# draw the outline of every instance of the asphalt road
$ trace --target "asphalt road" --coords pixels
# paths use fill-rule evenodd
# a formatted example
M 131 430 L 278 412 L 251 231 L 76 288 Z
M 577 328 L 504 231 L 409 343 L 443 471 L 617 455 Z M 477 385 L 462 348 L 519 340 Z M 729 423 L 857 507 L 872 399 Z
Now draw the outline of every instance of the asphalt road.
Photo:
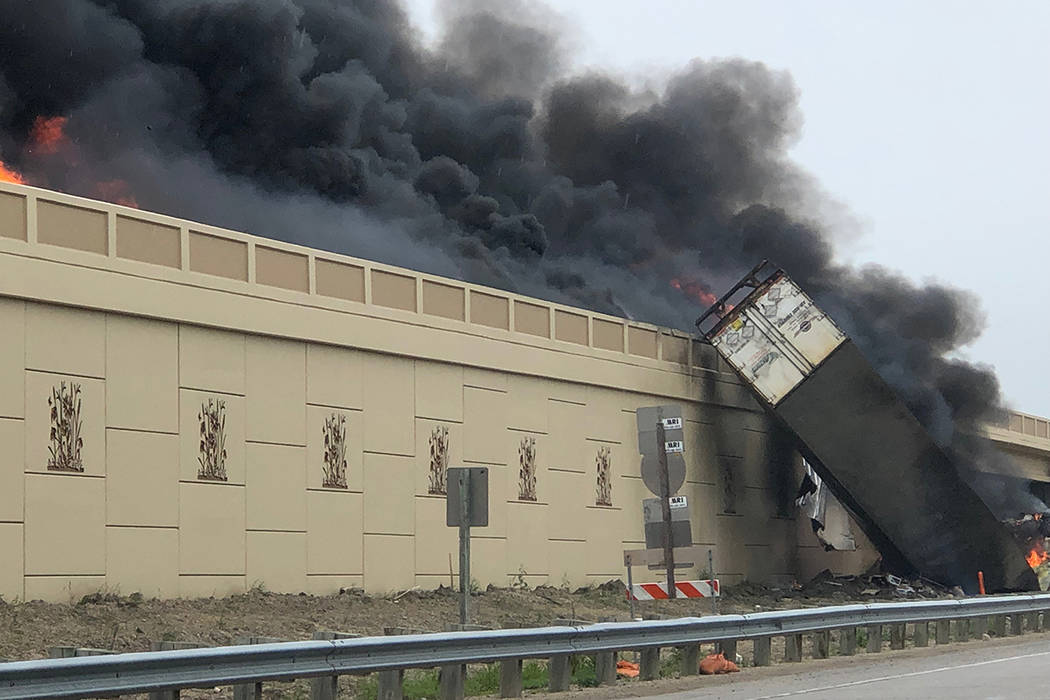
M 748 669 L 730 677 L 697 679 L 697 689 L 653 696 L 667 700 L 690 700 L 714 698 L 726 698 L 734 700 L 766 700 L 801 697 L 811 700 L 881 700 L 922 698 L 937 700 L 980 699 L 985 700 L 1050 698 L 1050 687 L 1046 680 L 1046 670 L 1050 664 L 1050 639 L 1045 633 L 992 643 L 973 642 L 934 649 L 855 656 L 847 660 L 793 664 L 791 672 L 782 664 L 764 674 L 765 669 Z

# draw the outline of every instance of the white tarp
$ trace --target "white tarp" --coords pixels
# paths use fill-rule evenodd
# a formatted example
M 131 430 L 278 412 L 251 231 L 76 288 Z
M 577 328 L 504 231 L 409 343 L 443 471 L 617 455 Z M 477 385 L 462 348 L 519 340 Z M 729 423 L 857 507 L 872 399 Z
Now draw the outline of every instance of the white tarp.
M 816 536 L 826 550 L 853 551 L 857 549 L 848 512 L 829 490 L 820 478 L 804 460 L 806 475 L 803 480 L 796 503 L 806 516 L 810 518 Z

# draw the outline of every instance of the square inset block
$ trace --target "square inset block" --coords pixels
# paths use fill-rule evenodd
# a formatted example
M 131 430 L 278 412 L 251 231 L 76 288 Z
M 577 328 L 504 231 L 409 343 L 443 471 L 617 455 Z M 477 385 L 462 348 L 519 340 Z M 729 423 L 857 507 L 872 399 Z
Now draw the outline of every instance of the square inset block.
M 107 539 L 107 556 L 106 581 L 108 589 L 126 595 L 137 592 L 148 598 L 173 598 L 179 595 L 178 574 L 179 550 L 179 534 L 177 529 L 122 527 L 108 527 L 106 531 Z
M 496 464 L 506 464 L 507 406 L 508 397 L 506 393 L 471 387 L 465 387 L 464 392 L 464 459 L 473 462 Z
M 594 347 L 600 348 L 617 352 L 624 352 L 624 328 L 623 324 L 602 319 L 594 318 L 592 331 L 593 335 L 593 343 Z
M 39 199 L 37 205 L 37 241 L 42 243 L 104 255 L 108 252 L 108 233 L 107 214 L 102 211 L 58 203 Z
M 403 275 L 372 269 L 372 303 L 381 306 L 409 311 L 416 311 L 416 277 Z
M 310 491 L 307 495 L 308 510 L 307 555 L 307 570 L 309 574 L 346 575 L 361 575 L 363 563 L 363 514 L 362 495 L 357 493 L 342 493 L 331 491 Z
M 248 245 L 241 241 L 190 231 L 189 236 L 189 267 L 192 271 L 243 281 L 248 280 Z
M 470 319 L 471 323 L 509 331 L 509 298 L 497 296 L 473 290 L 470 293 Z
M 247 530 L 282 530 L 305 531 L 307 526 L 306 505 L 306 448 L 248 443 L 247 448 L 246 487 L 247 509 Z
M 247 532 L 247 568 L 246 577 L 249 587 L 261 586 L 266 590 L 278 593 L 297 593 L 306 591 L 307 546 L 305 533 L 271 532 Z
M 178 491 L 179 473 L 179 437 L 175 435 L 109 429 L 107 433 L 107 525 L 125 525 L 177 527 L 179 520 Z
M 465 289 L 461 287 L 433 282 L 429 280 L 423 280 L 422 287 L 422 304 L 424 313 L 461 321 L 465 319 L 464 305 L 465 297 Z
M 362 385 L 363 381 L 362 366 L 362 353 L 358 350 L 333 346 L 311 344 L 307 346 L 307 403 L 344 408 L 362 408 Z
M 461 366 L 422 360 L 415 360 L 415 411 L 417 417 L 459 422 L 463 421 L 463 370 Z
M 25 328 L 25 369 L 35 370 L 90 377 L 105 377 L 106 316 L 102 313 L 33 303 L 28 303 L 26 307 Z
M 208 483 L 180 483 L 180 537 L 179 558 L 181 574 L 204 574 L 243 575 L 245 571 L 245 492 L 243 487 Z
M 366 451 L 412 456 L 414 448 L 415 389 L 414 360 L 392 356 L 369 354 L 363 357 L 364 383 L 364 447 Z
M 414 584 L 414 537 L 389 535 L 365 534 L 363 538 L 364 549 L 363 581 L 365 590 L 372 594 L 383 594 L 410 589 Z
M 179 228 L 137 218 L 116 216 L 116 253 L 118 257 L 174 268 L 181 267 L 181 234 Z
M 35 472 L 56 472 L 100 475 L 105 474 L 105 383 L 101 380 L 31 372 L 26 372 L 25 470 Z
M 556 333 L 556 339 L 564 341 L 584 345 L 588 345 L 588 317 L 583 315 L 557 310 L 555 315 Z
M 414 481 L 413 474 L 414 461 L 411 457 L 365 453 L 364 458 L 364 491 L 367 495 L 364 502 L 364 532 L 369 533 L 411 535 L 414 531 Z
M 326 489 L 362 491 L 363 415 L 361 411 L 314 406 L 307 406 L 307 438 L 306 471 L 307 487 L 313 489 Z
M 245 391 L 246 340 L 243 334 L 187 325 L 179 325 L 179 374 L 181 387 L 243 395 Z
M 547 513 L 549 505 L 524 502 L 507 503 L 507 528 L 506 537 L 507 571 L 511 576 L 522 572 L 529 575 L 549 574 L 549 535 Z
M 24 516 L 23 498 L 24 492 L 24 421 L 16 419 L 0 419 L 0 521 L 22 521 Z
M 249 337 L 247 341 L 247 440 L 302 445 L 306 444 L 306 351 L 304 343 L 267 338 Z
M 257 245 L 255 251 L 255 279 L 257 283 L 272 286 L 303 292 L 309 292 L 308 259 L 306 255 L 289 251 Z
M 514 303 L 515 319 L 515 331 L 547 338 L 550 337 L 550 308 L 517 300 Z
M 359 302 L 365 302 L 364 269 L 360 266 L 345 264 L 317 257 L 315 264 L 316 284 L 316 294 Z
M 100 478 L 77 478 L 61 475 L 30 474 L 26 476 L 25 517 L 25 569 L 27 575 L 104 575 L 106 562 L 105 545 L 105 480 Z
M 628 329 L 628 352 L 633 355 L 642 356 L 655 359 L 657 356 L 657 335 L 655 330 L 630 326 Z
M 9 238 L 25 241 L 27 237 L 26 232 L 26 197 L 19 195 L 0 191 L 0 237 Z
M 461 424 L 452 422 L 416 419 L 416 442 L 414 475 L 416 495 L 443 494 L 447 491 L 447 468 L 463 465 L 463 429 Z
M 4 565 L 0 569 L 0 596 L 9 603 L 24 599 L 23 523 L 0 523 L 0 550 L 3 554 Z
M 112 315 L 107 318 L 107 404 L 106 417 L 108 426 L 174 433 L 178 431 L 178 345 L 178 327 L 174 324 Z
M 4 340 L 0 345 L 0 417 L 24 417 L 25 322 L 25 303 L 20 300 L 2 298 L 0 302 L 0 326 L 3 330 Z
M 245 480 L 245 418 L 244 397 L 182 389 L 180 395 L 180 478 L 185 481 L 202 480 L 243 484 Z

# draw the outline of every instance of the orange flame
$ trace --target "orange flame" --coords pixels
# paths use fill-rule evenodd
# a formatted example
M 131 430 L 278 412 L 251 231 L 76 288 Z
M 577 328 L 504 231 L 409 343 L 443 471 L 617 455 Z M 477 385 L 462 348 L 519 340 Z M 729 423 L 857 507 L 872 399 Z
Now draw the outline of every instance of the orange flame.
M 4 162 L 0 159 L 0 182 L 5 182 L 17 184 L 27 184 L 26 181 L 22 175 L 16 171 L 6 166 Z
M 44 154 L 55 154 L 67 140 L 64 131 L 67 118 L 62 116 L 48 117 L 37 116 L 29 136 L 35 150 Z
M 1050 558 L 1044 547 L 1040 544 L 1033 547 L 1026 556 L 1026 559 L 1029 565 L 1032 569 L 1036 569 L 1044 563 Z
M 675 289 L 680 291 L 706 306 L 711 306 L 717 301 L 717 297 L 702 284 L 694 281 L 683 281 L 678 278 L 672 278 L 670 281 L 670 286 Z

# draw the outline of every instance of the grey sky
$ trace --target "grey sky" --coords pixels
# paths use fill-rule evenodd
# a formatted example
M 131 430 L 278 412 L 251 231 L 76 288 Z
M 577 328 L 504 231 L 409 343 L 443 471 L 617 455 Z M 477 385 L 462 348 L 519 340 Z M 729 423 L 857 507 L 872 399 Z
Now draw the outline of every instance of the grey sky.
M 988 328 L 963 356 L 995 366 L 1012 407 L 1043 415 L 1050 415 L 1050 207 L 1050 2 L 829 2 L 641 0 L 560 0 L 552 5 L 564 16 L 575 70 L 596 67 L 650 82 L 695 58 L 740 56 L 791 72 L 800 89 L 805 128 L 793 155 L 859 221 L 859 236 L 845 231 L 838 251 L 845 261 L 882 263 L 918 280 L 934 278 L 978 292 L 988 317 Z M 438 32 L 434 0 L 407 0 L 407 8 L 425 35 Z

